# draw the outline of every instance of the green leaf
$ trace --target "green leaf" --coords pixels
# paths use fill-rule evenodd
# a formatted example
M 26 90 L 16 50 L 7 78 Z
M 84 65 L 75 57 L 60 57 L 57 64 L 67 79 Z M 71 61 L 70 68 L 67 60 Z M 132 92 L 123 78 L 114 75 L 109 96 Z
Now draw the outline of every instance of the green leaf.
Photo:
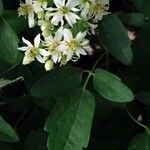
M 98 29 L 98 37 L 102 45 L 107 51 L 111 52 L 112 55 L 116 58 L 123 63 L 127 65 L 130 65 L 132 62 L 133 56 L 131 46 L 131 42 L 123 25 L 119 19 L 119 18 L 111 14 L 111 15 L 104 16 L 102 20 L 99 24 Z
M 45 125 L 45 130 L 49 132 L 50 132 L 48 139 L 47 145 L 49 150 L 82 150 L 82 149 L 87 147 L 88 145 L 89 140 L 92 121 L 94 112 L 95 104 L 94 99 L 90 92 L 86 91 L 87 90 L 83 91 L 82 89 L 76 89 L 71 92 L 68 93 L 70 94 L 65 96 L 67 97 L 58 100 L 58 102 L 54 108 L 52 112 L 48 118 Z
M 133 3 L 137 9 L 141 12 L 148 18 L 150 18 L 150 1 L 148 0 L 132 0 Z
M 0 0 L 0 17 L 2 15 L 4 7 L 3 8 L 3 4 L 2 0 Z
M 7 86 L 14 83 L 19 81 L 24 79 L 21 77 L 18 78 L 13 80 L 4 79 L 0 79 L 0 89 L 5 87 L 6 86 Z
M 31 92 L 34 96 L 43 97 L 48 97 L 53 96 L 64 95 L 68 93 L 71 89 L 75 87 L 79 87 L 81 83 L 81 71 L 79 69 L 75 68 L 65 68 L 67 69 L 57 68 L 59 69 L 55 68 L 57 69 L 53 70 L 47 75 L 43 77 L 35 84 L 31 90 Z
M 46 143 L 47 137 L 47 133 L 46 133 L 41 129 L 33 131 L 32 131 L 28 134 L 26 139 L 25 140 L 24 144 L 23 145 L 23 150 L 47 150 Z
M 10 142 L 18 142 L 19 140 L 19 138 L 14 129 L 0 116 L 0 139 L 1 141 Z
M 134 137 L 129 145 L 128 150 L 150 150 L 150 135 L 146 133 L 138 135 L 135 137 Z
M 27 20 L 23 17 L 18 17 L 18 13 L 17 10 L 6 10 L 8 11 L 4 11 L 3 16 L 2 16 L 16 33 L 20 33 L 22 30 L 23 32 L 23 30 L 27 25 Z
M 14 31 L 13 31 L 7 22 L 1 18 L 0 19 L 0 31 L 1 29 L 0 36 L 0 59 L 1 59 L 12 65 L 19 63 L 21 59 L 21 54 L 17 48 L 18 48 L 19 39 L 18 38 Z
M 102 96 L 107 99 L 111 101 L 124 103 L 125 102 L 129 102 L 133 100 L 134 98 L 134 96 L 131 90 L 121 82 L 120 78 L 119 78 L 113 74 L 109 72 L 102 69 L 96 69 L 93 81 L 94 82 L 94 86 L 97 92 Z
M 120 18 L 123 23 L 127 25 L 138 27 L 145 24 L 145 19 L 146 19 L 144 15 L 141 13 L 128 13 L 126 14 L 121 16 Z

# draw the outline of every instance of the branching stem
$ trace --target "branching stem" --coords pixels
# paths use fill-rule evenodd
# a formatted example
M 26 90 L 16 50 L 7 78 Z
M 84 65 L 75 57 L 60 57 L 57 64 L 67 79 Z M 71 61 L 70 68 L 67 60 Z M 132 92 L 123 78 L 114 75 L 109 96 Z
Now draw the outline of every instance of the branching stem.
M 93 66 L 91 70 L 91 71 L 84 70 L 86 71 L 83 72 L 88 72 L 89 73 L 83 86 L 83 89 L 86 89 L 86 87 L 89 81 L 91 76 L 94 75 L 93 73 L 96 67 L 99 62 L 108 52 L 104 52 L 96 61 Z

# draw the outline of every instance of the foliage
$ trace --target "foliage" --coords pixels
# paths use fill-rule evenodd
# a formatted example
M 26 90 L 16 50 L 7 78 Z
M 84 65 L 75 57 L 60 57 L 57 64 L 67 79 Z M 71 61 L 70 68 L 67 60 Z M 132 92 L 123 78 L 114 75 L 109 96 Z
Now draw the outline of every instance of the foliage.
M 59 14 L 60 20 L 56 17 L 58 8 L 52 9 L 55 5 L 53 0 L 36 0 L 31 3 L 27 0 L 21 3 L 17 0 L 0 0 L 0 113 L 0 149 L 5 150 L 84 150 L 150 150 L 150 73 L 149 69 L 150 63 L 150 4 L 150 0 L 94 0 L 80 1 L 80 5 L 74 0 L 70 1 L 72 9 L 65 9 L 67 4 L 63 7 L 63 11 Z M 72 18 L 69 18 L 69 12 L 72 12 Z M 33 7 L 23 7 L 27 4 Z M 62 17 L 66 12 L 67 16 Z M 20 50 L 25 51 L 23 54 Z M 60 47 L 62 48 L 59 52 Z

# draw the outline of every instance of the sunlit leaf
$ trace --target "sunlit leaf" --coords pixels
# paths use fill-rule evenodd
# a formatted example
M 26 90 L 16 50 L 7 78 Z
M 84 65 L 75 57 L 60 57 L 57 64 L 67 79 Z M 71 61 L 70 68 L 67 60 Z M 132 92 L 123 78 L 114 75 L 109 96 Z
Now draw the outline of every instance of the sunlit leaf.
M 119 18 L 111 14 L 111 15 L 104 16 L 102 21 L 100 21 L 97 31 L 98 31 L 98 37 L 100 42 L 104 48 L 108 51 L 116 58 L 123 63 L 127 65 L 130 65 L 132 62 L 133 56 L 131 46 L 131 42 L 123 25 L 119 19 Z
M 90 92 L 80 89 L 74 89 L 73 91 L 69 93 L 69 96 L 66 95 L 66 97 L 58 100 L 58 102 L 54 108 L 52 112 L 48 118 L 45 125 L 45 130 L 49 132 L 50 132 L 48 139 L 47 144 L 49 150 L 82 150 L 82 149 L 87 147 L 89 140 L 91 127 L 95 104 L 94 99 Z
M 7 22 L 1 18 L 0 19 L 0 31 L 1 29 L 0 36 L 0 59 L 1 59 L 12 65 L 15 64 L 19 63 L 21 59 L 21 54 L 17 48 L 18 48 L 19 39 L 18 38 L 14 31 L 13 31 Z
M 97 92 L 102 96 L 107 99 L 111 101 L 117 102 L 121 102 L 121 103 L 125 102 L 129 102 L 133 100 L 134 98 L 134 96 L 131 90 L 121 82 L 121 79 L 109 72 L 102 69 L 96 69 L 93 81 L 94 81 L 94 86 Z

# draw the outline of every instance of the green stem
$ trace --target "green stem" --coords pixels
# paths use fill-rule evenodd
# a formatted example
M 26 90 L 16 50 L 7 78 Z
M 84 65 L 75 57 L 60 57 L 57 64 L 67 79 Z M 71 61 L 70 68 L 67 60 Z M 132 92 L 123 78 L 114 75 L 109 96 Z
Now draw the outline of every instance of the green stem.
M 85 82 L 83 86 L 83 89 L 86 89 L 86 87 L 89 81 L 91 76 L 94 75 L 93 73 L 96 67 L 99 62 L 108 52 L 104 52 L 96 61 L 93 66 L 91 70 L 92 71 L 84 71 L 89 73 Z
M 145 125 L 136 120 L 129 111 L 127 107 L 125 105 L 125 109 L 128 114 L 134 122 L 146 130 L 149 135 L 150 135 L 150 129 Z

